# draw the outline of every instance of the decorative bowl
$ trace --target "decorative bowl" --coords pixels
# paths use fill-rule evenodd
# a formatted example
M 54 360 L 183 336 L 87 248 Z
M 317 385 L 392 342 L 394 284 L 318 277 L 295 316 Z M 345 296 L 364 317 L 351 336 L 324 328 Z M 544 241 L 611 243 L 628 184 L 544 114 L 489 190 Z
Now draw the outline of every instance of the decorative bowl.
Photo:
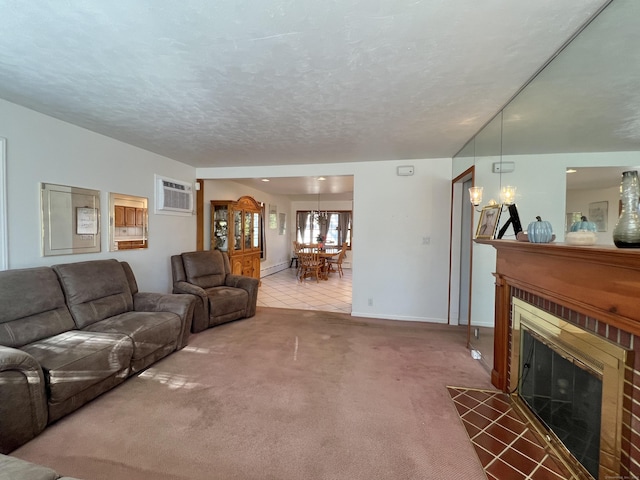
M 583 231 L 570 232 L 565 235 L 565 242 L 570 245 L 592 245 L 596 243 L 597 239 L 597 235 L 595 232 L 583 230 Z

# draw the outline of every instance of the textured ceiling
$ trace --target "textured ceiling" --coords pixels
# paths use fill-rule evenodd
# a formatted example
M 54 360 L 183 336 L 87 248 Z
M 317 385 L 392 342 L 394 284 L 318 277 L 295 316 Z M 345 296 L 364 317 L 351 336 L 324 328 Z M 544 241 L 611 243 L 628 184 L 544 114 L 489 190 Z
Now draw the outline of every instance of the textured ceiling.
M 529 3 L 510 0 L 351 0 L 322 1 L 298 0 L 186 0 L 179 2 L 153 0 L 77 1 L 4 1 L 0 34 L 0 98 L 197 167 L 273 165 L 351 161 L 451 157 L 526 81 L 605 1 L 601 0 L 538 0 Z

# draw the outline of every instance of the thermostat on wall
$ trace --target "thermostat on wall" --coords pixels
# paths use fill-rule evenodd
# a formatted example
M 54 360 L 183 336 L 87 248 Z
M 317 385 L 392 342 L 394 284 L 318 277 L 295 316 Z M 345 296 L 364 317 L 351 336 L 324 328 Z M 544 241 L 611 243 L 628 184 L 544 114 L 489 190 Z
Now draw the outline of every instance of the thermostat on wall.
M 402 176 L 410 176 L 414 174 L 414 166 L 398 166 L 397 169 L 397 175 Z

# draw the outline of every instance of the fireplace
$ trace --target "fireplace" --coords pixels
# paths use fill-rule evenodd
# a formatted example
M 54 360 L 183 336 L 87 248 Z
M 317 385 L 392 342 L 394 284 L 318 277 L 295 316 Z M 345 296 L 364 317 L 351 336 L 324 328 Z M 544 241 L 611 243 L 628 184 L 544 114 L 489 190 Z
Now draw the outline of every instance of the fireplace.
M 624 348 L 519 299 L 513 298 L 510 387 L 517 406 L 556 453 L 579 478 L 588 478 L 587 474 L 597 479 L 619 477 L 622 451 L 621 447 L 625 368 L 632 365 L 633 354 Z
M 608 426 L 601 431 L 601 441 L 621 446 L 618 474 L 611 478 L 640 479 L 640 309 L 637 302 L 640 297 L 640 249 L 622 249 L 611 246 L 572 246 L 559 243 L 543 244 L 506 240 L 474 240 L 496 249 L 494 362 L 491 377 L 492 385 L 505 392 L 511 391 L 518 384 L 519 370 L 512 368 L 512 363 L 520 361 L 522 329 L 513 330 L 513 303 L 520 300 L 566 322 L 578 338 L 595 337 L 618 346 L 627 352 L 623 389 L 621 429 L 613 433 Z M 571 362 L 586 363 L 570 351 Z M 603 406 L 609 402 L 605 398 L 607 388 L 603 385 Z M 591 354 L 592 347 L 581 349 Z M 568 333 L 560 333 L 561 339 L 567 337 Z M 574 475 L 576 479 L 586 477 Z

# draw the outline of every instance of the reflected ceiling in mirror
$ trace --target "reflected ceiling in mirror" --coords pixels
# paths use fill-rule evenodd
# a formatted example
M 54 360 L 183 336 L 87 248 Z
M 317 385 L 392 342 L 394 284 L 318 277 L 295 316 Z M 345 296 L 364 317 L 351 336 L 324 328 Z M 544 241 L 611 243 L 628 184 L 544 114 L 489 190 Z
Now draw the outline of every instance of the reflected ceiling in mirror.
M 502 117 L 502 112 L 501 112 L 493 118 L 475 137 L 475 157 L 489 157 L 491 156 L 500 157 L 502 148 L 501 143 Z
M 637 22 L 640 17 L 640 2 L 633 0 L 614 0 L 569 44 L 505 107 L 503 121 L 503 155 L 584 152 L 640 151 L 640 29 Z
M 619 187 L 623 172 L 631 170 L 640 171 L 640 166 L 615 166 L 611 167 L 572 167 L 567 170 L 567 177 L 566 184 L 567 191 L 574 190 L 593 190 L 614 187 Z

